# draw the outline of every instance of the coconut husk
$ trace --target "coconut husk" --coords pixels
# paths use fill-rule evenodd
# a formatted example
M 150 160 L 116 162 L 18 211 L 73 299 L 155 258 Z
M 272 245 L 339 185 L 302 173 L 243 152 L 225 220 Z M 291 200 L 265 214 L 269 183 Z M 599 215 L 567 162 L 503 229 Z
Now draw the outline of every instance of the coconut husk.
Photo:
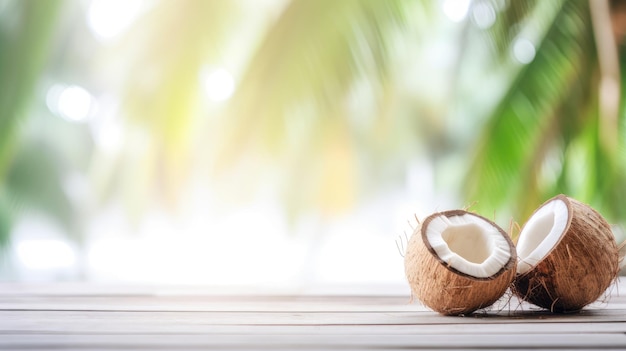
M 574 312 L 599 299 L 615 279 L 619 271 L 619 264 L 620 260 L 616 243 L 609 224 L 599 213 L 587 205 L 564 195 L 560 195 L 547 201 L 544 205 L 556 199 L 560 199 L 566 204 L 568 211 L 568 222 L 561 238 L 550 252 L 534 267 L 528 271 L 517 276 L 511 290 L 522 299 L 526 301 L 554 312 Z
M 514 278 L 517 259 L 515 248 L 508 235 L 493 222 L 481 216 L 461 210 L 452 210 L 433 214 L 425 219 L 410 238 L 405 256 L 405 272 L 414 297 L 433 310 L 444 315 L 467 315 L 477 310 L 489 307 L 499 299 L 504 294 Z M 509 244 L 511 256 L 509 261 L 495 274 L 486 278 L 478 278 L 463 273 L 453 268 L 440 259 L 429 243 L 426 237 L 426 230 L 431 220 L 439 216 L 453 217 L 468 214 L 479 217 L 493 225 Z

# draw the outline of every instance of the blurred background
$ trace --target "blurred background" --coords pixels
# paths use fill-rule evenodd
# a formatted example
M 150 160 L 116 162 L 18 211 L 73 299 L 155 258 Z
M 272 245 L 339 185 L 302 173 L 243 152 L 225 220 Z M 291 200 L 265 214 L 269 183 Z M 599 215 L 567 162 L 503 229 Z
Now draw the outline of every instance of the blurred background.
M 402 251 L 416 219 L 439 210 L 468 207 L 515 234 L 534 209 L 560 192 L 591 204 L 609 220 L 621 242 L 626 215 L 626 147 L 623 81 L 626 77 L 626 5 L 620 1 L 590 0 L 517 1 L 507 0 L 181 0 L 0 0 L 0 279 L 4 281 L 86 281 L 192 284 L 294 286 L 338 283 L 353 284 L 404 283 Z

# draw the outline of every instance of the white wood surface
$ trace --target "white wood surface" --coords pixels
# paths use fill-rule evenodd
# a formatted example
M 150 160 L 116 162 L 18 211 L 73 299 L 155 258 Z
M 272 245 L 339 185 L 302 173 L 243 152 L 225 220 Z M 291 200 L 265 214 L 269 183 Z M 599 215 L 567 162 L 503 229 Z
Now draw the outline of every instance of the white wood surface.
M 265 289 L 153 286 L 122 286 L 95 284 L 0 284 L 0 349 L 42 350 L 46 349 L 97 350 L 136 350 L 140 349 L 177 350 L 211 349 L 216 350 L 314 350 L 465 349 L 626 349 L 626 296 L 626 285 L 622 281 L 608 291 L 611 295 L 577 313 L 564 315 L 550 313 L 512 299 L 500 302 L 495 308 L 464 317 L 448 317 L 439 315 L 416 303 L 411 303 L 407 287 L 327 287 L 311 289 Z

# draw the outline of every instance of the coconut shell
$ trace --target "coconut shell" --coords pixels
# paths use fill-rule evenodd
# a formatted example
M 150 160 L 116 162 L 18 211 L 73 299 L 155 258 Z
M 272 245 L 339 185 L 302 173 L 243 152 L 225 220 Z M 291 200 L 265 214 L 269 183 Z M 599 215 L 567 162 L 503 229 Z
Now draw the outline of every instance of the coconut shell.
M 514 278 L 517 259 L 515 248 L 508 235 L 492 221 L 478 215 L 461 210 L 452 210 L 433 214 L 425 219 L 415 231 L 409 240 L 405 257 L 405 273 L 414 297 L 433 310 L 444 315 L 466 315 L 480 309 L 489 307 L 504 294 Z M 473 277 L 458 271 L 440 259 L 426 238 L 426 230 L 431 220 L 439 216 L 453 217 L 466 214 L 470 214 L 484 220 L 493 225 L 509 244 L 511 256 L 509 261 L 494 275 L 486 278 Z
M 535 266 L 528 271 L 517 276 L 512 287 L 513 292 L 522 299 L 526 301 L 554 312 L 574 312 L 595 301 L 603 294 L 615 279 L 619 271 L 619 260 L 618 249 L 609 224 L 600 214 L 589 206 L 564 195 L 560 195 L 547 201 L 543 206 L 556 199 L 560 199 L 566 204 L 568 211 L 568 221 L 564 230 L 565 232 L 551 251 Z

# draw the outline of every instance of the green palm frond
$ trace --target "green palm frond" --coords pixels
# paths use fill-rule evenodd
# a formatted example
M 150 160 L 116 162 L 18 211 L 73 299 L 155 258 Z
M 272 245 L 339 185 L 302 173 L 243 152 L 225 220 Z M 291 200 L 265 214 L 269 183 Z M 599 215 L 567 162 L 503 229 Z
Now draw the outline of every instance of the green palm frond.
M 15 139 L 15 130 L 19 119 L 24 113 L 36 82 L 49 54 L 50 44 L 50 36 L 62 1 L 56 0 L 42 2 L 26 0 L 17 2 L 10 2 L 8 6 L 13 6 L 10 12 L 15 18 L 0 18 L 6 25 L 0 27 L 0 81 L 0 178 L 6 171 L 6 167 L 12 157 L 13 143 Z M 9 9 L 5 10 L 9 14 Z
M 609 184 L 615 184 L 615 177 L 619 176 L 616 167 L 618 161 L 609 157 L 599 140 L 597 94 L 599 71 L 591 21 L 587 1 L 563 1 L 562 8 L 551 21 L 551 25 L 539 44 L 534 60 L 522 69 L 490 117 L 476 146 L 474 159 L 467 178 L 466 195 L 469 200 L 478 200 L 477 210 L 492 214 L 495 209 L 506 209 L 502 215 L 513 215 L 516 220 L 524 221 L 533 209 L 555 193 L 563 192 L 587 202 L 591 202 L 606 213 L 614 213 L 610 208 L 608 200 L 614 191 Z
M 61 0 L 39 1 L 24 0 L 26 1 L 14 1 L 5 6 L 4 13 L 0 13 L 0 146 L 0 180 L 4 183 L 16 151 L 16 143 L 19 135 L 18 128 L 20 121 L 29 112 L 28 103 L 32 96 L 36 83 L 49 55 L 50 40 L 61 4 Z M 1 184 L 0 189 L 0 243 L 6 242 L 14 215 L 14 205 L 5 184 Z
M 509 58 L 511 45 L 520 30 L 526 25 L 525 21 L 532 21 L 538 19 L 545 19 L 545 17 L 539 16 L 533 16 L 534 11 L 539 8 L 546 5 L 551 6 L 558 5 L 559 1 L 548 4 L 537 4 L 538 0 L 511 1 L 505 2 L 494 0 L 486 0 L 485 2 L 490 3 L 498 13 L 495 23 L 486 34 L 490 36 L 490 42 L 497 58 L 503 61 Z M 507 6 L 503 9 L 499 7 Z
M 334 212 L 350 205 L 355 199 L 360 181 L 358 173 L 360 156 L 357 144 L 358 135 L 366 135 L 370 144 L 388 119 L 384 105 L 390 102 L 390 77 L 399 40 L 404 46 L 415 46 L 419 41 L 418 28 L 426 28 L 431 18 L 430 2 L 395 0 L 391 1 L 363 0 L 334 1 L 330 0 L 313 1 L 292 0 L 266 34 L 255 54 L 251 58 L 223 121 L 215 169 L 219 172 L 230 167 L 243 157 L 268 160 L 276 157 L 282 166 L 279 177 L 286 210 L 293 216 L 305 207 Z M 350 95 L 359 84 L 375 91 L 371 101 L 363 102 L 380 107 L 381 113 L 374 113 L 376 121 L 358 132 L 351 123 L 351 119 L 368 118 L 351 111 L 349 105 Z M 258 169 L 247 173 L 260 174 Z
M 233 18 L 239 11 L 234 1 L 156 1 L 154 6 L 137 21 L 123 40 L 108 53 L 105 48 L 101 54 L 124 69 L 120 92 L 123 98 L 124 129 L 137 130 L 136 125 L 147 132 L 142 134 L 146 147 L 139 151 L 122 155 L 115 161 L 109 176 L 99 180 L 100 198 L 108 196 L 113 185 L 121 189 L 129 213 L 136 214 L 142 213 L 146 205 L 156 199 L 146 196 L 151 194 L 168 204 L 174 204 L 191 166 L 189 157 L 197 128 L 198 119 L 201 115 L 200 102 L 203 96 L 199 77 L 204 66 L 213 64 L 221 59 L 221 51 L 233 26 Z
M 116 52 L 126 53 L 125 57 L 132 56 L 122 92 L 126 101 L 126 113 L 130 121 L 137 121 L 153 131 L 157 137 L 174 148 L 188 137 L 197 103 L 200 82 L 198 77 L 202 67 L 218 57 L 227 37 L 228 29 L 232 29 L 230 20 L 237 10 L 232 2 L 210 1 L 181 1 L 177 2 L 159 1 L 154 8 L 136 23 L 123 44 Z
M 342 128 L 346 96 L 358 78 L 368 75 L 380 81 L 384 80 L 389 70 L 394 31 L 414 23 L 424 24 L 428 16 L 428 6 L 423 2 L 397 0 L 391 1 L 359 0 L 335 1 L 330 0 L 314 1 L 296 0 L 291 2 L 268 32 L 250 63 L 231 104 L 222 158 L 229 160 L 251 144 L 255 147 L 267 148 L 272 151 L 289 149 L 289 131 L 294 121 L 293 111 L 299 111 L 298 117 L 307 130 L 298 142 L 302 145 L 323 139 L 324 134 L 335 128 Z

